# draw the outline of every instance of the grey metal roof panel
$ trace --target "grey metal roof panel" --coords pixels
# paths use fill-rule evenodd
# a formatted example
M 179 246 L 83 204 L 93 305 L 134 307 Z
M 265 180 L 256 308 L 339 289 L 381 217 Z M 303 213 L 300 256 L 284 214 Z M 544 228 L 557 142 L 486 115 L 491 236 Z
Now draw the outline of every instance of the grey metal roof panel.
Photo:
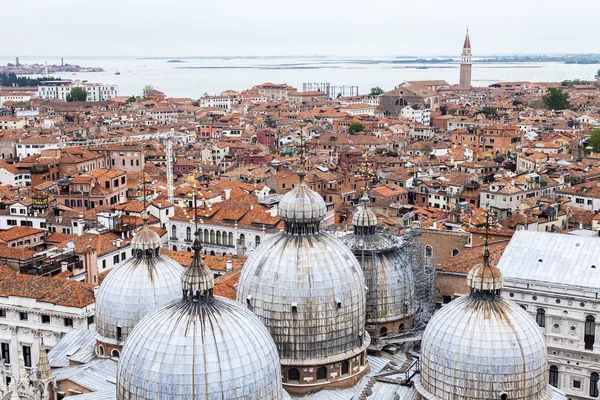
M 113 359 L 97 359 L 88 364 L 55 370 L 56 381 L 69 380 L 94 392 L 109 391 L 116 393 L 116 386 L 114 380 L 117 373 L 117 361 Z
M 116 400 L 116 391 L 114 390 L 110 390 L 106 391 L 94 392 L 78 395 L 77 396 L 77 400 Z
M 600 287 L 600 239 L 553 233 L 526 231 L 518 231 L 512 238 L 498 264 L 506 280 L 522 280 L 550 284 L 588 288 L 596 290 Z
M 95 343 L 95 335 L 92 331 L 77 329 L 71 329 L 48 354 L 49 363 L 52 368 L 61 368 L 68 367 L 70 358 L 75 357 L 79 361 L 80 357 L 88 361 L 81 361 L 83 362 L 88 362 L 95 357 L 89 358 L 90 350 L 93 354 Z

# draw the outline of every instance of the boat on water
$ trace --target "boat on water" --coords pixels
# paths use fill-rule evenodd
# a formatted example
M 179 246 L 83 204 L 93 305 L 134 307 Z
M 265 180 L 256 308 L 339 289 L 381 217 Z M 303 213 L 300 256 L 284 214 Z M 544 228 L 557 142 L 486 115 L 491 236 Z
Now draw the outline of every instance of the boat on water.
M 115 75 L 120 75 L 121 74 L 118 70 L 117 72 L 116 70 Z
M 416 69 L 428 69 L 428 66 L 424 65 L 422 66 L 417 66 Z

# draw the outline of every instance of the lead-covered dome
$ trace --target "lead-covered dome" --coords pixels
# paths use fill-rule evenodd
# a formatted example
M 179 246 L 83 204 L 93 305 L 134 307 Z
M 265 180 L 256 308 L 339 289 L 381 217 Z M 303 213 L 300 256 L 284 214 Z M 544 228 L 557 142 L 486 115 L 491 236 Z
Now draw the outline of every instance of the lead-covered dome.
M 548 382 L 547 350 L 544 337 L 532 317 L 516 303 L 502 299 L 500 295 L 502 275 L 499 269 L 488 264 L 489 253 L 486 246 L 483 265 L 476 266 L 470 277 L 471 294 L 453 301 L 436 313 L 430 321 L 422 337 L 421 352 L 421 376 L 415 383 L 416 390 L 426 399 L 501 399 L 544 400 L 552 397 Z
M 214 274 L 203 264 L 200 254 L 201 247 L 197 235 L 194 245 L 195 254 L 191 264 L 181 278 L 185 289 L 183 298 L 154 310 L 141 320 L 127 340 L 119 364 L 117 378 L 117 400 L 177 399 L 280 400 L 284 398 L 281 383 L 281 374 L 277 350 L 269 333 L 256 316 L 235 301 L 213 296 Z
M 96 295 L 95 318 L 98 344 L 96 349 L 99 355 L 113 355 L 112 348 L 118 351 L 133 329 L 137 322 L 151 310 L 179 298 L 182 290 L 181 281 L 182 266 L 168 257 L 160 254 L 160 237 L 145 224 L 132 241 L 132 257 L 113 269 L 103 281 Z
M 354 233 L 345 236 L 341 239 L 352 251 L 362 267 L 367 287 L 367 305 L 366 309 L 367 329 L 372 338 L 376 338 L 403 333 L 412 328 L 416 311 L 415 290 L 415 279 L 410 260 L 403 242 L 396 237 L 376 230 L 377 226 L 377 217 L 368 207 L 368 198 L 364 195 L 353 219 Z
M 325 212 L 323 201 L 319 195 L 306 186 L 301 171 L 299 185 L 285 196 L 287 203 L 283 205 L 285 229 L 258 246 L 245 263 L 239 279 L 237 291 L 237 299 L 260 318 L 269 330 L 278 349 L 284 374 L 283 378 L 286 389 L 291 392 L 302 392 L 302 385 L 310 385 L 309 391 L 331 383 L 342 381 L 341 385 L 353 385 L 356 376 L 362 375 L 368 368 L 365 355 L 370 339 L 365 327 L 366 286 L 361 268 L 351 251 L 339 240 L 318 229 Z

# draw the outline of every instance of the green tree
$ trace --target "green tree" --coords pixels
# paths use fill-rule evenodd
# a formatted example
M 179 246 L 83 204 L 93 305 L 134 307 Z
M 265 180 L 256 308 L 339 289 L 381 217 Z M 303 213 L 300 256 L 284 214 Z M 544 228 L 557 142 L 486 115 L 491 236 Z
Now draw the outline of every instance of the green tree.
M 348 131 L 348 132 L 352 134 L 365 131 L 365 127 L 362 123 L 358 122 L 354 122 L 349 126 Z
M 87 97 L 87 91 L 84 89 L 80 87 L 76 87 L 72 88 L 70 93 L 67 97 L 67 101 L 72 102 L 82 101 L 86 101 Z
M 476 115 L 480 114 L 484 114 L 486 118 L 493 118 L 498 116 L 498 113 L 496 108 L 492 107 L 482 107 L 482 108 L 478 110 L 475 114 Z
M 149 92 L 155 89 L 154 88 L 152 85 L 145 85 L 143 89 L 143 90 L 142 94 L 144 98 L 146 98 Z
M 596 153 L 600 152 L 600 128 L 596 128 L 592 133 L 588 142 L 588 146 L 592 147 L 593 151 Z
M 448 111 L 448 115 L 449 114 L 453 116 L 457 115 L 458 111 L 458 110 L 454 108 L 450 108 Z
M 384 93 L 384 90 L 382 88 L 378 87 L 373 87 L 375 88 L 371 88 L 370 93 L 370 95 L 374 96 L 378 96 Z
M 569 94 L 562 91 L 562 89 L 556 88 L 549 88 L 547 94 L 543 96 L 542 100 L 547 109 L 556 110 L 563 110 L 569 108 Z
M 597 76 L 600 76 L 600 68 L 597 72 Z
M 126 103 L 128 104 L 136 102 L 136 98 L 133 94 L 131 97 L 127 99 Z

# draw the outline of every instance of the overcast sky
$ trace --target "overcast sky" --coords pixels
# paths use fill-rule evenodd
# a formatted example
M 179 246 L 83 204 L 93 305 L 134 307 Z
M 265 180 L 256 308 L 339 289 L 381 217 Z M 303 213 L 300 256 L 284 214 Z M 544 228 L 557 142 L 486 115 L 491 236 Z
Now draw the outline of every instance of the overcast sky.
M 16 0 L 0 0 L 5 6 L 0 8 L 0 16 L 4 38 L 0 51 L 3 56 L 190 56 L 213 55 L 418 55 L 457 55 L 460 51 L 466 28 L 470 29 L 474 54 L 600 53 L 600 0 L 333 0 Z

